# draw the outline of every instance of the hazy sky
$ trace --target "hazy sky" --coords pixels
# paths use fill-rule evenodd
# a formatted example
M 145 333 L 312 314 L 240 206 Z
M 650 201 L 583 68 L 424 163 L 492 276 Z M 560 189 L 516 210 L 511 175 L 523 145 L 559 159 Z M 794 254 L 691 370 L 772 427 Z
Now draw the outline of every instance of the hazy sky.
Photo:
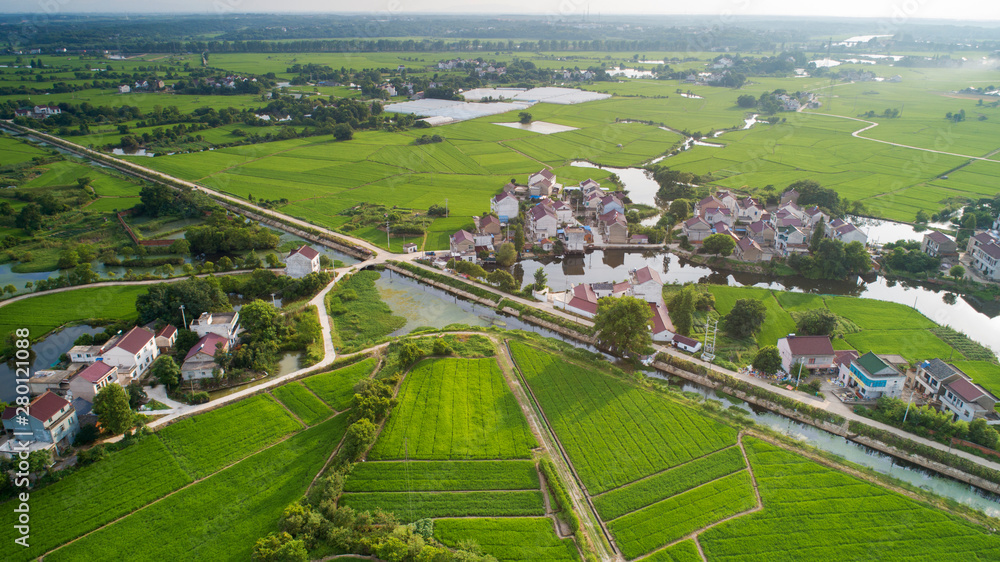
M 154 12 L 216 13 L 223 14 L 255 12 L 351 12 L 390 16 L 411 13 L 518 13 L 554 16 L 580 16 L 588 11 L 592 14 L 678 14 L 731 16 L 752 15 L 823 16 L 858 17 L 892 19 L 896 25 L 912 18 L 931 18 L 1000 21 L 1000 3 L 995 0 L 768 0 L 705 0 L 689 1 L 667 0 L 417 0 L 271 0 L 162 0 L 158 2 L 137 2 L 133 0 L 0 0 L 0 12 L 70 13 L 95 12 L 120 14 Z

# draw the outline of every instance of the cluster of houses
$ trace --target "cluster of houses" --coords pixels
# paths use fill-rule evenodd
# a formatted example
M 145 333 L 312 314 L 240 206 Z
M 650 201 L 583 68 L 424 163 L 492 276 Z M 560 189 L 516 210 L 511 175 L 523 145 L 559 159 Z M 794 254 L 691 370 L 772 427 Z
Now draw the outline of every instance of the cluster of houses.
M 989 281 L 1000 281 L 1000 219 L 996 219 L 991 229 L 978 231 L 969 238 L 965 250 L 965 260 L 977 275 Z M 931 230 L 924 234 L 921 244 L 921 251 L 931 256 L 940 258 L 945 266 L 958 260 L 960 256 L 958 246 L 955 239 L 939 231 Z
M 808 253 L 810 240 L 820 221 L 825 225 L 824 236 L 846 243 L 856 241 L 866 245 L 868 236 L 854 225 L 839 218 L 831 220 L 829 216 L 816 206 L 802 207 L 798 205 L 799 192 L 791 188 L 782 195 L 777 209 L 768 210 L 757 199 L 748 196 L 740 197 L 727 190 L 721 190 L 697 202 L 694 211 L 694 216 L 681 224 L 682 234 L 692 243 L 697 244 L 713 234 L 724 234 L 732 237 L 736 245 L 733 256 L 736 260 L 752 262 L 769 261 L 773 258 Z
M 124 84 L 118 86 L 118 92 L 122 94 L 139 91 L 157 91 L 165 89 L 166 86 L 163 80 L 153 78 L 151 79 L 141 81 L 143 82 L 135 81 L 132 85 Z
M 649 266 L 629 271 L 629 279 L 618 282 L 581 283 L 566 292 L 553 295 L 553 305 L 557 308 L 588 318 L 596 316 L 599 298 L 618 298 L 624 296 L 631 296 L 647 301 L 652 311 L 651 329 L 653 342 L 671 344 L 690 352 L 696 352 L 702 347 L 701 342 L 677 333 L 670 319 L 668 309 L 663 303 L 662 291 L 663 283 L 658 272 Z
M 871 402 L 883 396 L 901 398 L 905 387 L 912 388 L 916 402 L 929 404 L 959 420 L 968 422 L 981 417 L 991 424 L 1000 423 L 1000 418 L 993 408 L 999 400 L 955 366 L 937 358 L 924 361 L 914 370 L 908 369 L 908 362 L 901 356 L 868 352 L 862 355 L 853 350 L 834 350 L 829 336 L 799 336 L 792 334 L 778 340 L 777 347 L 782 359 L 782 369 L 796 377 L 800 368 L 810 374 L 833 373 L 838 383 L 845 387 L 856 400 Z
M 440 70 L 467 69 L 474 69 L 480 78 L 488 74 L 502 75 L 506 74 L 506 67 L 483 61 L 478 60 L 456 59 L 438 62 L 436 67 Z
M 558 80 L 581 81 L 587 81 L 592 80 L 596 77 L 595 73 L 589 70 L 569 69 L 563 69 L 554 71 L 554 78 Z
M 228 75 L 223 78 L 217 78 L 211 77 L 194 79 L 194 82 L 208 85 L 217 88 L 224 88 L 235 89 L 238 82 L 257 82 L 257 78 L 251 77 L 246 77 L 238 75 Z
M 15 117 L 29 117 L 37 119 L 44 119 L 48 117 L 61 114 L 62 112 L 59 107 L 51 105 L 36 105 L 31 108 L 21 108 L 15 110 Z
M 472 261 L 483 251 L 490 252 L 510 238 L 505 227 L 521 214 L 522 202 L 534 202 L 525 210 L 523 223 L 524 233 L 529 247 L 537 247 L 544 251 L 552 251 L 559 242 L 566 254 L 583 253 L 588 245 L 595 244 L 611 245 L 642 244 L 649 243 L 645 235 L 630 236 L 625 213 L 626 207 L 624 193 L 605 190 L 593 179 L 584 180 L 577 186 L 563 186 L 551 170 L 544 169 L 530 175 L 525 186 L 510 182 L 490 200 L 490 216 L 474 217 L 475 231 L 460 230 L 452 235 L 450 241 L 451 258 Z M 593 224 L 582 224 L 577 217 L 582 217 Z

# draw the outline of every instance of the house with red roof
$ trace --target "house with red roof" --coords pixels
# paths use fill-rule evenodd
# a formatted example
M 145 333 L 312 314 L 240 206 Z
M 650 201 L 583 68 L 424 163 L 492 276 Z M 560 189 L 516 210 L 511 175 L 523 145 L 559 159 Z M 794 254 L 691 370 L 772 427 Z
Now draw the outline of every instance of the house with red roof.
M 313 248 L 307 245 L 303 245 L 291 251 L 285 259 L 286 267 L 286 273 L 289 277 L 296 278 L 300 278 L 304 277 L 310 273 L 318 272 L 320 268 L 320 253 Z
M 598 297 L 590 284 L 584 283 L 580 283 L 560 298 L 554 299 L 554 305 L 558 308 L 562 308 L 567 311 L 575 313 L 588 318 L 592 318 L 596 315 L 598 302 Z
M 528 181 L 529 195 L 532 197 L 546 197 L 551 195 L 556 185 L 556 175 L 549 169 L 543 169 L 530 175 Z
M 652 303 L 662 303 L 662 294 L 663 282 L 658 272 L 649 266 L 630 271 L 630 279 L 633 292 L 636 297 Z
M 956 241 L 950 237 L 936 230 L 931 230 L 924 235 L 921 244 L 921 251 L 933 257 L 948 258 L 956 258 L 958 254 Z
M 995 411 L 995 406 L 998 401 L 997 397 L 978 384 L 974 383 L 971 377 L 957 367 L 938 358 L 925 361 L 917 366 L 915 377 L 915 389 L 937 403 L 940 410 L 952 414 L 953 419 L 969 422 L 977 418 L 986 418 L 990 424 L 1000 423 L 1000 418 Z
M 155 332 L 156 344 L 160 351 L 160 353 L 164 353 L 173 347 L 176 341 L 177 333 L 177 329 L 173 325 L 167 324 Z
M 792 366 L 798 363 L 811 372 L 828 369 L 833 366 L 835 358 L 834 350 L 829 336 L 799 336 L 792 334 L 778 340 L 776 345 L 782 360 L 782 368 L 787 372 L 791 373 Z
M 190 380 L 208 378 L 212 377 L 217 368 L 221 376 L 224 372 L 215 361 L 215 354 L 220 350 L 224 352 L 229 351 L 229 340 L 217 334 L 209 333 L 202 337 L 189 351 L 182 362 L 181 371 L 183 380 Z
M 745 236 L 738 239 L 734 252 L 734 258 L 741 261 L 753 262 L 766 261 L 770 261 L 770 254 L 766 254 L 758 243 L 749 236 Z
M 761 220 L 750 223 L 747 227 L 747 235 L 762 247 L 774 247 L 776 238 L 776 231 L 770 223 Z
M 154 333 L 150 330 L 142 327 L 134 327 L 123 335 L 119 334 L 108 340 L 105 344 L 88 346 L 84 345 L 72 347 L 68 353 L 72 363 L 92 363 L 100 361 L 117 367 L 119 383 L 126 387 L 131 381 L 139 379 L 153 361 L 160 353 Z
M 555 238 L 557 234 L 559 221 L 555 211 L 550 205 L 539 203 L 530 209 L 527 215 L 527 225 L 530 240 L 537 241 L 543 238 Z
M 995 231 L 984 231 L 970 237 L 967 247 L 967 253 L 971 259 L 971 265 L 982 275 L 991 280 L 1000 280 L 1000 240 Z
M 491 212 L 496 214 L 500 221 L 505 222 L 518 216 L 519 212 L 519 202 L 512 192 L 508 192 L 505 188 L 505 191 L 493 197 L 490 202 L 490 208 Z
M 669 315 L 667 308 L 661 304 L 651 302 L 649 305 L 652 311 L 651 326 L 652 338 L 654 342 L 672 343 L 674 339 L 676 330 L 671 321 Z
M 30 450 L 44 450 L 54 447 L 60 451 L 70 446 L 79 431 L 79 421 L 75 410 L 69 401 L 47 390 L 28 405 L 28 415 L 19 415 L 16 406 L 7 407 L 2 414 L 3 430 L 13 437 L 0 448 L 0 453 L 11 458 L 15 453 L 15 441 L 36 443 Z
M 688 241 L 692 243 L 699 243 L 714 232 L 710 223 L 700 216 L 695 216 L 682 223 L 682 234 L 687 237 Z
M 92 403 L 98 392 L 111 384 L 118 384 L 118 368 L 100 360 L 90 364 L 73 375 L 69 380 L 69 389 L 72 393 L 73 398 L 79 398 Z

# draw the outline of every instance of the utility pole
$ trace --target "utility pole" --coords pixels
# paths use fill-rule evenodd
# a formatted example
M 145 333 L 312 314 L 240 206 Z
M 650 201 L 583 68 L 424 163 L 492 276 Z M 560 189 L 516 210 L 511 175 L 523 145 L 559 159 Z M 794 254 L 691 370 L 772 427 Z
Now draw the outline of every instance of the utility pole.
M 188 329 L 188 327 L 186 323 L 186 316 L 184 312 L 185 306 L 186 305 L 182 304 L 179 307 L 182 313 L 182 320 L 183 324 L 182 328 L 187 329 Z
M 272 299 L 272 304 L 276 309 L 277 307 L 275 297 L 276 293 L 271 293 Z
M 389 219 L 387 214 L 385 214 L 386 222 L 387 247 L 388 248 L 386 249 L 391 251 L 390 245 L 389 228 Z
M 800 361 L 799 366 L 799 368 L 795 387 L 796 389 L 798 388 L 801 377 L 801 373 L 803 365 Z
M 448 201 L 447 197 L 445 200 L 446 204 L 446 218 L 449 218 Z

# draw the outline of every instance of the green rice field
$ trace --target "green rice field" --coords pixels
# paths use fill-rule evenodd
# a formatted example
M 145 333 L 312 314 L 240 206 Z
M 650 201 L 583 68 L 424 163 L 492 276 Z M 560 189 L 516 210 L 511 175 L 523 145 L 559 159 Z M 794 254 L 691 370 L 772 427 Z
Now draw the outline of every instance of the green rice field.
M 310 390 L 331 408 L 337 411 L 343 411 L 349 407 L 354 394 L 354 387 L 360 380 L 370 377 L 375 367 L 376 363 L 374 359 L 366 359 L 357 363 L 330 372 L 313 375 L 302 380 L 302 384 Z
M 543 495 L 539 489 L 531 491 L 485 491 L 463 492 L 402 492 L 398 493 L 374 492 L 343 493 L 338 504 L 347 506 L 359 511 L 372 511 L 380 509 L 394 513 L 400 521 L 408 523 L 425 518 L 484 516 L 540 516 L 545 514 Z
M 484 553 L 506 562 L 543 560 L 556 562 L 581 560 L 572 539 L 561 539 L 554 533 L 552 520 L 547 518 L 474 518 L 470 519 L 440 519 L 434 522 L 434 537 L 449 547 L 455 547 L 462 541 L 475 541 Z
M 332 410 L 300 382 L 292 382 L 275 388 L 271 392 L 279 401 L 308 426 L 311 426 L 328 417 Z
M 538 473 L 533 462 L 524 460 L 508 461 L 458 461 L 368 462 L 360 464 L 353 468 L 344 488 L 345 492 L 387 492 L 432 491 L 502 490 L 525 490 L 538 489 L 540 485 Z
M 0 329 L 5 333 L 9 333 L 18 328 L 29 328 L 32 338 L 40 337 L 62 325 L 96 319 L 125 320 L 136 318 L 135 300 L 138 295 L 147 293 L 148 288 L 144 286 L 128 285 L 78 288 L 71 291 L 34 296 L 0 307 Z

